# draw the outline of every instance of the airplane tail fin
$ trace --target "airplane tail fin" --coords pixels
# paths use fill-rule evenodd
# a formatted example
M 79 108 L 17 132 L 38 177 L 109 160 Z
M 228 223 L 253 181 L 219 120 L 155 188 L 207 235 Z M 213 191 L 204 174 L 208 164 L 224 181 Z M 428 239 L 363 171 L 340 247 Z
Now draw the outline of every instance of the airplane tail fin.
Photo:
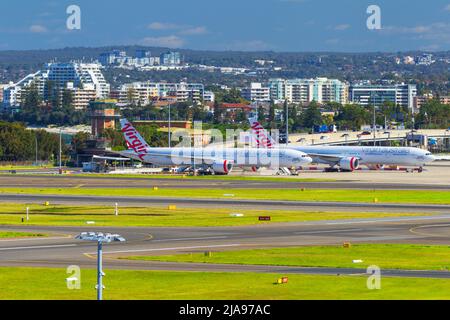
M 249 119 L 249 120 L 252 132 L 252 135 L 255 141 L 258 148 L 266 148 L 270 149 L 276 147 L 277 144 L 270 135 L 267 131 L 259 122 L 257 118 L 257 116 L 250 118 Z
M 124 135 L 128 148 L 133 150 L 138 154 L 142 154 L 146 152 L 146 150 L 150 148 L 150 147 L 145 140 L 134 127 L 127 119 L 121 119 L 120 122 L 121 126 L 121 130 Z

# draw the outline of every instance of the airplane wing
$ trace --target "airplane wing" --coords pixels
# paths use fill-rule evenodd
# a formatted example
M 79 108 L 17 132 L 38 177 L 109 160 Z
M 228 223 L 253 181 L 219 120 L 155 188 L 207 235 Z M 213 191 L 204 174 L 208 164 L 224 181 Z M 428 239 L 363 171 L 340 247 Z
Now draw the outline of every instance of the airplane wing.
M 188 162 L 196 161 L 209 165 L 211 165 L 217 162 L 222 162 L 224 161 L 233 162 L 233 161 L 217 157 L 204 157 L 184 155 L 168 154 L 163 154 L 157 153 L 147 152 L 143 155 L 145 156 L 147 155 L 152 157 L 170 159 L 174 160 L 175 159 Z
M 333 155 L 321 154 L 307 153 L 315 162 L 318 160 L 323 163 L 330 164 L 338 164 L 344 157 L 337 156 Z

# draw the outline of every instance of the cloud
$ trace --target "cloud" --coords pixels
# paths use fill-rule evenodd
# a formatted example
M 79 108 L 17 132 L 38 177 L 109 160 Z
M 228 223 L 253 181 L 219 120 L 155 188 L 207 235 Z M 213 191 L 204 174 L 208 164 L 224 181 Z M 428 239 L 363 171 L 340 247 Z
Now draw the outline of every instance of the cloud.
M 179 34 L 184 35 L 200 35 L 208 33 L 207 29 L 204 27 L 194 27 L 192 28 L 188 28 L 179 32 Z
M 428 25 L 420 25 L 411 27 L 393 26 L 384 27 L 384 28 L 380 30 L 383 33 L 389 35 L 397 34 L 402 35 L 406 35 L 410 37 L 415 40 L 427 40 L 435 42 L 450 43 L 450 23 L 439 22 Z
M 48 30 L 45 26 L 39 25 L 32 25 L 31 27 L 30 25 L 29 31 L 33 33 L 44 33 L 48 32 Z
M 148 29 L 155 30 L 172 30 L 177 29 L 181 26 L 174 24 L 170 23 L 154 22 L 148 25 Z
M 183 39 L 177 36 L 173 35 L 169 36 L 159 37 L 147 37 L 141 40 L 141 44 L 147 46 L 165 47 L 172 48 L 179 48 L 184 46 L 185 42 Z
M 196 35 L 200 35 L 207 34 L 208 32 L 207 28 L 203 26 L 199 26 L 185 25 L 170 23 L 158 22 L 154 22 L 148 25 L 148 29 L 157 31 L 176 30 L 178 35 L 185 35 L 189 36 Z
M 450 4 L 448 4 L 444 9 L 445 11 L 449 11 L 450 13 Z
M 341 25 L 336 25 L 334 28 L 334 30 L 340 31 L 344 31 L 349 29 L 352 26 L 349 24 L 339 24 Z

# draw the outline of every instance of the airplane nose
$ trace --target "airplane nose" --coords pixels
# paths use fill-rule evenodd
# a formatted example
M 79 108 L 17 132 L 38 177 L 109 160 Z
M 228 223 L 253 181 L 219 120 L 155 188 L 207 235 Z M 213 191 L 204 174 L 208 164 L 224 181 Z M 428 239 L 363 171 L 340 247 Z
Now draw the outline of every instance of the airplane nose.
M 304 158 L 306 163 L 310 164 L 311 162 L 312 164 L 313 160 L 311 157 L 308 157 Z

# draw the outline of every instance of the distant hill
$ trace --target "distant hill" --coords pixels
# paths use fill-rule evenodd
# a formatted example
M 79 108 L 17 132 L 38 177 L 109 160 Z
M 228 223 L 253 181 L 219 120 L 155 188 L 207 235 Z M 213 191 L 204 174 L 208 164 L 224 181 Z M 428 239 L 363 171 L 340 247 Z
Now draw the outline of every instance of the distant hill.
M 419 55 L 423 52 L 383 53 L 357 53 L 307 52 L 247 52 L 225 51 L 207 51 L 180 49 L 185 61 L 192 64 L 199 64 L 232 67 L 248 67 L 255 68 L 259 67 L 254 60 L 271 60 L 281 71 L 262 71 L 252 76 L 234 76 L 195 71 L 165 72 L 144 72 L 115 69 L 106 71 L 107 78 L 114 84 L 136 80 L 146 80 L 150 79 L 174 81 L 181 80 L 200 81 L 233 85 L 238 85 L 254 81 L 262 81 L 272 77 L 283 77 L 287 78 L 302 77 L 331 77 L 349 81 L 357 79 L 392 79 L 419 83 L 423 83 L 427 86 L 439 86 L 438 92 L 449 93 L 450 64 L 443 61 L 450 58 L 450 51 L 432 53 L 438 62 L 430 66 L 401 65 L 395 64 L 395 57 L 414 56 Z M 0 51 L 0 82 L 16 81 L 24 76 L 41 68 L 43 64 L 50 61 L 67 62 L 74 60 L 81 60 L 87 62 L 96 60 L 101 53 L 115 49 L 126 51 L 129 55 L 133 55 L 136 49 L 145 49 L 151 51 L 152 55 L 156 56 L 170 49 L 164 48 L 133 46 L 112 46 L 98 48 L 80 47 L 46 50 L 12 51 Z

